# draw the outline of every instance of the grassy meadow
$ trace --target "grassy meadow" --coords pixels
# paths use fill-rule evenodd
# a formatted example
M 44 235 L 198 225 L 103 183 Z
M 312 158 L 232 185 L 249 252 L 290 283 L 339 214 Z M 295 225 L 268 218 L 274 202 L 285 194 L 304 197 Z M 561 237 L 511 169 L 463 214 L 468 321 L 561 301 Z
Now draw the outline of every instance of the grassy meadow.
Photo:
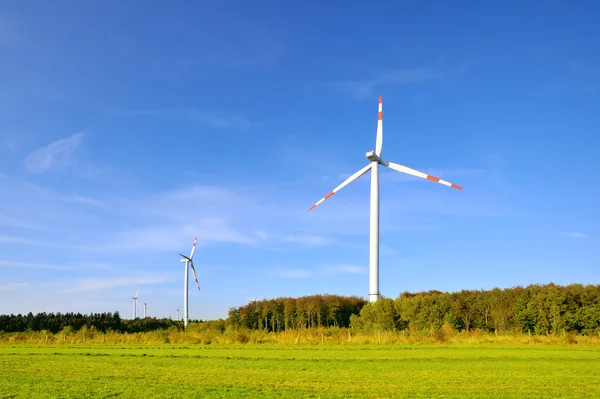
M 312 344 L 82 344 L 0 344 L 0 398 L 53 398 L 57 397 L 132 398 L 136 397 L 209 398 L 239 397 L 250 398 L 343 398 L 354 397 L 377 398 L 497 398 L 600 397 L 600 346 L 591 344 L 532 343 L 526 344 L 451 344 L 447 343 L 427 344 Z

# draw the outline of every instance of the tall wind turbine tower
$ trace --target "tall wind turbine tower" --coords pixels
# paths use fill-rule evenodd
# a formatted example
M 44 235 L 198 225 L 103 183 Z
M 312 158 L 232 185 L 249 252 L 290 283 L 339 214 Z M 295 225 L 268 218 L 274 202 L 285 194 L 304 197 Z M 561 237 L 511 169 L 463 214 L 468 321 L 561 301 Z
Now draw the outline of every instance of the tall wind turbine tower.
M 132 296 L 133 304 L 133 319 L 136 319 L 136 304 L 138 308 L 139 307 L 138 296 L 139 292 L 139 288 L 138 288 L 135 296 L 133 298 Z
M 383 136 L 382 121 L 382 96 L 379 100 L 378 118 L 375 150 L 368 151 L 366 154 L 369 164 L 362 168 L 347 179 L 316 203 L 309 208 L 310 211 L 340 190 L 370 170 L 371 170 L 370 207 L 370 254 L 369 258 L 370 274 L 370 285 L 369 298 L 371 302 L 377 302 L 380 296 L 379 287 L 379 172 L 378 168 L 380 164 L 384 166 L 400 172 L 437 182 L 456 189 L 463 190 L 463 188 L 449 182 L 416 170 L 391 162 L 386 161 L 381 158 Z
M 186 328 L 188 324 L 189 319 L 188 306 L 189 268 L 190 266 L 199 291 L 200 289 L 195 269 L 193 263 L 193 257 L 196 247 L 197 237 L 195 237 L 191 252 L 189 257 L 182 254 L 178 254 L 182 257 L 181 261 L 185 263 L 184 282 L 184 328 Z
M 147 315 L 146 311 L 147 307 L 147 303 L 144 303 L 144 318 L 146 318 L 146 313 Z

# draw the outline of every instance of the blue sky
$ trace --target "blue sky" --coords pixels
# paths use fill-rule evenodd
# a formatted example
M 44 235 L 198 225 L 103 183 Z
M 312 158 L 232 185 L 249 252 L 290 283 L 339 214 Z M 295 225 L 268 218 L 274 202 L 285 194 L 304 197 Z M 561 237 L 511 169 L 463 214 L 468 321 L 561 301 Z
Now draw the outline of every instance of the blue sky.
M 183 270 L 177 252 L 187 253 L 198 235 L 195 259 L 202 291 L 190 284 L 190 317 L 226 317 L 229 307 L 247 303 L 249 298 L 317 294 L 368 295 L 369 174 L 364 176 L 309 213 L 306 209 L 366 163 L 365 152 L 375 147 L 378 96 L 383 96 L 384 158 L 432 174 L 464 187 L 463 191 L 381 169 L 380 291 L 393 299 L 404 291 L 482 289 L 548 282 L 598 284 L 600 202 L 599 173 L 600 93 L 600 6 L 593 2 L 542 1 L 520 2 L 353 2 L 342 8 L 334 2 L 254 2 L 79 2 L 5 1 L 0 4 L 0 313 L 119 311 L 123 317 L 131 318 L 131 299 L 137 289 L 151 316 L 172 317 L 182 304 Z

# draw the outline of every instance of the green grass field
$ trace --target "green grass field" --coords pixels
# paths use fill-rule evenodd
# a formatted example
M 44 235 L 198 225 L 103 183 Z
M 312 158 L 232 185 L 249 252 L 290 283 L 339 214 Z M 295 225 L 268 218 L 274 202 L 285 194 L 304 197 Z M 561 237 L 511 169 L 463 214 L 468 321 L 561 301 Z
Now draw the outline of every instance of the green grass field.
M 131 398 L 164 397 L 183 398 L 230 397 L 259 398 L 340 398 L 357 397 L 380 398 L 555 398 L 600 397 L 600 350 L 597 346 L 495 345 L 288 345 L 93 345 L 0 345 L 0 398 L 58 397 Z

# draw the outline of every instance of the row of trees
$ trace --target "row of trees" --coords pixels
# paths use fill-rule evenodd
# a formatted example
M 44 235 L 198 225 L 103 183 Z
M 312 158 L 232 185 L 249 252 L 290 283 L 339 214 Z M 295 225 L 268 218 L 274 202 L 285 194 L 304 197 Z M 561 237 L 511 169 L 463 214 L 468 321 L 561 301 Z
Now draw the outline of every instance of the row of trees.
M 548 284 L 488 290 L 466 290 L 451 293 L 436 291 L 413 293 L 405 292 L 395 299 L 383 298 L 373 304 L 360 297 L 349 297 L 333 295 L 315 295 L 296 298 L 286 297 L 252 302 L 236 308 L 230 308 L 227 320 L 208 323 L 222 333 L 226 330 L 238 331 L 242 329 L 269 332 L 329 327 L 334 329 L 347 328 L 368 333 L 372 332 L 395 331 L 416 335 L 426 335 L 443 328 L 450 328 L 457 331 L 469 331 L 475 329 L 501 334 L 509 333 L 554 334 L 567 333 L 600 334 L 600 285 L 589 285 L 573 284 L 565 286 Z M 77 313 L 45 313 L 21 315 L 0 315 L 0 332 L 46 331 L 56 333 L 62 331 L 78 331 L 83 328 L 101 332 L 108 331 L 134 333 L 168 329 L 172 327 L 182 330 L 182 321 L 151 318 L 128 320 L 121 319 L 118 312 L 84 315 Z
M 584 334 L 600 333 L 600 285 L 588 285 L 574 284 L 563 286 L 548 284 L 504 289 L 497 288 L 490 290 L 467 290 L 451 293 L 432 291 L 413 294 L 405 292 L 395 300 L 384 298 L 377 303 L 364 306 L 359 314 L 351 317 L 351 328 L 367 331 L 392 331 L 407 330 L 411 332 L 425 332 L 440 329 L 445 323 L 457 331 L 479 329 L 502 334 L 506 332 L 540 334 L 554 334 L 574 332 Z
M 296 298 L 284 297 L 269 300 L 253 301 L 246 305 L 230 309 L 227 321 L 229 325 L 251 329 L 272 331 L 276 332 L 291 329 L 332 326 L 337 327 L 349 327 L 351 315 L 357 314 L 366 303 L 365 299 L 355 296 L 348 297 L 335 295 L 313 295 Z
M 134 333 L 152 331 L 162 329 L 166 329 L 172 326 L 181 327 L 181 322 L 165 318 L 161 319 L 151 318 L 137 318 L 133 320 L 121 319 L 118 310 L 117 312 L 97 313 L 93 313 L 86 315 L 79 313 L 39 313 L 34 316 L 31 312 L 26 315 L 0 315 L 0 331 L 7 332 L 46 331 L 55 334 L 60 331 L 79 331 L 82 327 L 101 332 L 105 332 L 109 331 Z

